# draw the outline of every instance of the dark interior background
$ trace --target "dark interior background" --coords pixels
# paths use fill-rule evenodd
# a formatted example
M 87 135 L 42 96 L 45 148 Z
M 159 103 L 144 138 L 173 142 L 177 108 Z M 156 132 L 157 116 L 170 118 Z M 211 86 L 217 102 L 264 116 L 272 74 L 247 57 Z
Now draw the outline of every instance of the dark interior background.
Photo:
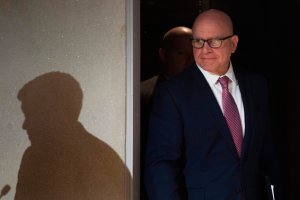
M 300 103 L 298 81 L 298 76 L 300 65 L 300 0 L 287 0 L 283 1 L 275 0 L 258 0 L 248 1 L 226 0 L 141 0 L 141 81 L 142 81 L 158 73 L 159 66 L 158 49 L 163 36 L 166 31 L 175 26 L 186 26 L 191 28 L 194 18 L 201 12 L 209 8 L 216 8 L 221 9 L 229 13 L 232 17 L 235 28 L 235 32 L 240 37 L 238 49 L 232 59 L 233 63 L 242 65 L 246 69 L 259 73 L 265 76 L 269 84 L 270 94 L 270 109 L 273 131 L 277 144 L 279 147 L 284 178 L 284 182 L 286 193 L 286 199 L 292 200 L 296 200 L 300 199 L 300 191 L 298 182 L 300 179 L 300 164 L 299 160 L 300 144 L 300 134 L 298 123 L 300 112 Z

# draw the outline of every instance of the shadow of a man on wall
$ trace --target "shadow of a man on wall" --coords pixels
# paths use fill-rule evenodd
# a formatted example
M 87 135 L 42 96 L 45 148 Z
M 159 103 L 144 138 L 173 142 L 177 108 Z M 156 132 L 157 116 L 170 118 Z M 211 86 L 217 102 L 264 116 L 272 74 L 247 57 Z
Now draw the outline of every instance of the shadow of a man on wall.
M 115 151 L 104 142 L 95 137 L 86 131 L 83 126 L 78 120 L 82 104 L 83 95 L 79 84 L 73 77 L 68 74 L 57 72 L 51 72 L 40 76 L 27 83 L 19 92 L 18 97 L 22 104 L 22 110 L 25 116 L 25 120 L 22 128 L 27 131 L 31 144 L 25 152 L 23 156 L 18 176 L 18 181 L 16 191 L 15 200 L 121 200 L 125 199 L 127 192 L 125 187 L 128 183 L 129 173 L 125 165 Z

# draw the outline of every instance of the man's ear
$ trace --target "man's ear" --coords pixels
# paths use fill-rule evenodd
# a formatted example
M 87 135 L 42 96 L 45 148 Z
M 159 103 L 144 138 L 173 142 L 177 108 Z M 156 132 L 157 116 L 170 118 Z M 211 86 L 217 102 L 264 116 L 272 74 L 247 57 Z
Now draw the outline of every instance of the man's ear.
M 236 50 L 238 43 L 239 39 L 237 35 L 234 35 L 232 38 L 232 44 L 233 46 L 232 49 L 233 47 L 232 52 L 233 54 Z
M 160 47 L 158 52 L 159 54 L 160 59 L 164 64 L 166 61 L 166 53 L 165 49 L 161 48 Z

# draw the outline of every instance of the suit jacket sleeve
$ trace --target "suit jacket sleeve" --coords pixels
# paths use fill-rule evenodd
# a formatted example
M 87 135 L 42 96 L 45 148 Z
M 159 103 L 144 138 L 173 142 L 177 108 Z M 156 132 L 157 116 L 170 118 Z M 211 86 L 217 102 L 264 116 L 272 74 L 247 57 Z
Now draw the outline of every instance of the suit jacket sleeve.
M 253 118 L 260 124 L 259 129 L 263 131 L 259 131 L 254 134 L 262 134 L 263 136 L 262 148 L 260 152 L 260 161 L 259 161 L 261 168 L 261 172 L 266 180 L 266 184 L 268 193 L 272 192 L 270 184 L 274 186 L 275 195 L 275 199 L 278 200 L 283 199 L 283 188 L 281 178 L 278 151 L 275 144 L 276 144 L 273 137 L 272 132 L 269 113 L 269 107 L 268 103 L 269 101 L 268 96 L 268 92 L 267 83 L 265 79 L 259 76 L 251 76 L 251 79 L 247 79 L 249 85 L 251 85 L 251 90 L 254 94 L 253 93 L 252 98 L 254 105 L 252 109 L 256 110 L 260 110 L 260 115 L 255 115 Z M 273 195 L 268 194 L 270 198 Z M 253 128 L 249 127 L 251 129 Z
M 268 120 L 267 122 L 266 120 L 267 126 L 267 132 L 264 139 L 264 144 L 261 156 L 261 161 L 263 169 L 266 179 L 267 187 L 271 187 L 271 186 L 267 184 L 270 184 L 274 186 L 274 196 L 276 200 L 284 199 L 283 198 L 283 187 L 281 178 L 281 174 L 279 158 L 279 154 L 277 146 L 275 145 L 276 143 L 272 134 L 272 130 L 270 120 Z M 264 98 L 260 97 L 263 101 L 263 107 L 268 110 L 264 113 L 270 113 L 268 109 L 269 108 L 268 101 L 269 103 L 268 92 L 267 84 L 264 79 L 264 83 L 262 84 L 261 85 L 260 89 L 263 89 L 262 95 L 264 95 Z M 270 115 L 265 118 L 270 119 Z
M 153 108 L 150 116 L 148 141 L 147 145 L 146 156 L 145 183 L 149 200 L 177 200 L 182 199 L 183 192 L 180 186 L 182 183 L 181 176 L 184 159 L 183 152 L 183 125 L 180 112 L 177 108 L 175 101 L 165 85 L 163 83 L 155 92 L 153 102 Z

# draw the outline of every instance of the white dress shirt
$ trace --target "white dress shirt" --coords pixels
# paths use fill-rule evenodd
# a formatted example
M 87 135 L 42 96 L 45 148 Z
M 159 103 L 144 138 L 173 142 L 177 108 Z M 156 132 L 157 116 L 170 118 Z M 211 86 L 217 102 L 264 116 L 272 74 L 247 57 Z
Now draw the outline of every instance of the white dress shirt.
M 223 76 L 227 76 L 231 81 L 229 81 L 228 86 L 229 91 L 233 97 L 238 108 L 241 120 L 241 121 L 243 133 L 244 136 L 245 130 L 245 124 L 244 109 L 240 91 L 238 83 L 233 71 L 232 65 L 230 62 L 230 66 L 228 70 L 225 74 L 221 76 L 213 74 L 207 71 L 206 71 L 198 65 L 197 65 L 200 70 L 203 74 L 213 92 L 214 96 L 215 96 L 220 107 L 223 113 L 222 98 L 222 88 L 219 82 L 218 81 L 219 78 Z

